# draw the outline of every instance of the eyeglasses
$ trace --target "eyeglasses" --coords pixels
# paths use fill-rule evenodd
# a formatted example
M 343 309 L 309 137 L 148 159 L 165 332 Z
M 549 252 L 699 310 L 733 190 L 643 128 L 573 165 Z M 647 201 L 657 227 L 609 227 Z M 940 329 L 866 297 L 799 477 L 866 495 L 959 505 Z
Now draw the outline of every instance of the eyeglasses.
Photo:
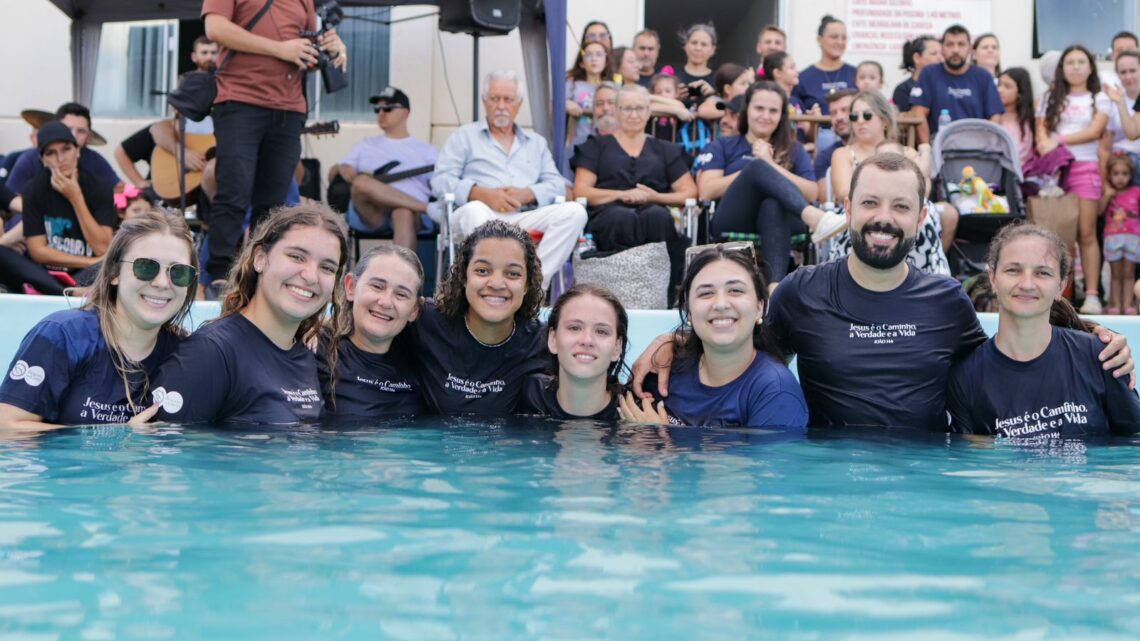
M 606 52 L 602 51 L 594 51 L 590 52 L 584 52 L 582 55 L 584 60 L 591 60 L 596 59 L 605 60 L 606 56 Z
M 133 275 L 139 280 L 145 282 L 153 281 L 160 273 L 162 266 L 158 261 L 148 258 L 138 258 L 132 261 L 119 261 L 128 264 L 132 264 Z M 196 281 L 197 271 L 193 266 L 179 263 L 171 263 L 167 268 L 168 277 L 172 285 L 179 287 L 188 287 Z
M 872 120 L 875 115 L 872 111 L 863 111 L 861 115 L 864 121 L 868 122 Z M 849 115 L 849 120 L 854 123 L 858 121 L 860 114 L 857 112 L 851 112 Z
M 622 107 L 618 107 L 618 111 L 624 114 L 644 114 L 649 112 L 649 108 L 645 106 L 637 106 L 633 107 L 627 106 Z
M 387 105 L 380 105 L 375 107 L 374 110 L 377 113 L 383 112 L 386 113 L 390 112 L 394 110 L 403 108 L 402 105 L 385 104 Z
M 586 42 L 592 42 L 606 40 L 610 40 L 610 34 L 607 32 L 593 32 L 584 34 L 583 40 Z

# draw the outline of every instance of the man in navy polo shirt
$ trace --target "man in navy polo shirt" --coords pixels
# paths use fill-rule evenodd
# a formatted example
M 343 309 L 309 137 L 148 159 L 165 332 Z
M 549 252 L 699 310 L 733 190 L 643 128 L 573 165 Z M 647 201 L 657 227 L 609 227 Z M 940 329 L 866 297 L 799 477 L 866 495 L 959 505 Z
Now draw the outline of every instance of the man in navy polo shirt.
M 925 120 L 925 125 L 919 125 L 919 142 L 931 142 L 938 129 L 938 121 L 942 110 L 947 110 L 951 120 L 974 118 L 996 120 L 1005 111 L 997 91 L 993 76 L 987 70 L 968 64 L 971 49 L 969 32 L 962 26 L 955 24 L 945 30 L 942 40 L 943 63 L 939 65 L 930 65 L 924 68 L 915 87 L 911 91 L 911 112 Z

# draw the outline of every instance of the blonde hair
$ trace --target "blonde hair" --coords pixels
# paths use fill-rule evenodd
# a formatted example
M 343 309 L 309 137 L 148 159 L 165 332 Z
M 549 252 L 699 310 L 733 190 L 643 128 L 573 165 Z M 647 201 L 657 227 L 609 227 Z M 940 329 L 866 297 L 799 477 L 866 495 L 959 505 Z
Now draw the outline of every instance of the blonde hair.
M 852 113 L 854 113 L 854 102 L 863 101 L 884 122 L 884 135 L 886 140 L 896 141 L 899 137 L 897 122 L 894 108 L 880 92 L 874 91 L 861 91 L 855 95 L 852 101 Z

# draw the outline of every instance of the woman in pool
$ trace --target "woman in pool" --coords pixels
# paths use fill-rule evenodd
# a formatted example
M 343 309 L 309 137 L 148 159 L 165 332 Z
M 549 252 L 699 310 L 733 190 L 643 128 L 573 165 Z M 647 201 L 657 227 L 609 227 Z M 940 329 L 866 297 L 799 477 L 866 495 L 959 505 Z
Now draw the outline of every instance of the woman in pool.
M 951 369 L 948 403 L 953 431 L 1018 438 L 1061 438 L 1140 433 L 1140 398 L 1128 388 L 1128 381 L 1101 370 L 1097 356 L 1104 347 L 1063 296 L 1072 265 L 1067 246 L 1054 232 L 1029 224 L 1006 226 L 992 241 L 987 259 L 990 282 L 1000 308 L 998 333 Z
M 673 335 L 674 358 L 670 373 L 667 398 L 656 406 L 648 399 L 639 402 L 628 392 L 619 403 L 622 418 L 633 422 L 672 423 L 700 426 L 777 426 L 802 433 L 808 421 L 808 410 L 799 384 L 783 362 L 781 352 L 763 330 L 762 321 L 768 294 L 751 246 L 736 251 L 717 244 L 699 253 L 688 267 L 680 296 L 681 326 Z M 656 389 L 656 383 L 646 384 L 645 389 Z
M 321 204 L 304 204 L 278 209 L 257 226 L 230 272 L 219 318 L 203 326 L 184 343 L 159 371 L 153 401 L 162 405 L 159 418 L 182 423 L 217 421 L 287 424 L 316 420 L 323 411 L 316 359 L 305 343 L 315 340 L 325 311 L 331 300 L 333 316 L 339 316 L 345 304 L 342 281 L 348 251 L 343 217 Z
M 547 329 L 547 347 L 553 358 L 555 376 L 537 375 L 529 379 L 519 407 L 520 413 L 539 414 L 562 419 L 586 418 L 609 421 L 618 419 L 617 407 L 621 392 L 618 376 L 623 365 L 628 339 L 628 316 L 622 304 L 610 290 L 595 285 L 578 284 L 560 296 L 550 312 Z
M 345 292 L 348 303 L 339 316 L 328 319 L 317 352 L 318 371 L 326 413 L 339 416 L 366 416 L 377 418 L 423 414 L 424 406 L 415 377 L 414 355 L 400 336 L 404 329 L 419 316 L 422 304 L 421 294 L 424 274 L 421 262 L 414 252 L 398 245 L 386 244 L 371 249 L 358 260 L 352 272 L 345 275 Z
M 184 336 L 181 325 L 193 300 L 197 275 L 197 257 L 188 228 L 181 217 L 152 210 L 125 220 L 113 238 L 84 308 L 55 312 L 37 324 L 24 339 L 0 388 L 0 428 L 42 429 L 71 424 L 124 423 L 138 414 L 141 421 L 152 417 L 157 408 L 147 408 L 151 377 Z
M 414 339 L 423 394 L 429 410 L 436 413 L 509 414 L 515 411 L 527 377 L 545 371 L 547 356 L 544 326 L 537 318 L 543 299 L 541 268 L 532 239 L 524 229 L 501 221 L 489 221 L 476 228 L 461 244 L 448 276 L 439 286 L 433 303 L 426 304 L 411 334 Z

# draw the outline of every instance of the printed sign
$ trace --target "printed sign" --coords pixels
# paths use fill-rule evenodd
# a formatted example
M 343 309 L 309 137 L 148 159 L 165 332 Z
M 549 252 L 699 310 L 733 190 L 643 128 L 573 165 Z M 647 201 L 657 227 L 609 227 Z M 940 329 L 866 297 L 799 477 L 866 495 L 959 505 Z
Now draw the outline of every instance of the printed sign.
M 899 55 L 904 42 L 922 34 L 940 36 L 943 30 L 952 24 L 963 24 L 973 36 L 991 31 L 992 15 L 992 0 L 848 0 L 848 42 L 847 53 Z

